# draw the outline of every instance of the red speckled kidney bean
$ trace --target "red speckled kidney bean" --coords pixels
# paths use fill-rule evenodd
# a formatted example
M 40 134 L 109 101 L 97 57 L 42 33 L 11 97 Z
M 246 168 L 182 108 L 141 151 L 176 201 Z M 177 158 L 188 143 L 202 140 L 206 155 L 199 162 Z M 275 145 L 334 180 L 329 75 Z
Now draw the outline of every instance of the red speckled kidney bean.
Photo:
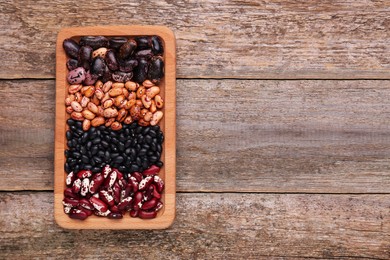
M 124 216 L 120 213 L 116 213 L 112 212 L 106 216 L 110 219 L 122 219 L 123 217 Z
M 64 206 L 69 207 L 75 207 L 79 205 L 79 201 L 78 199 L 68 198 L 66 196 L 63 200 L 63 202 L 62 202 Z
M 103 202 L 107 204 L 111 207 L 115 204 L 113 196 L 108 193 L 107 191 L 103 190 L 102 189 L 99 193 L 99 197 Z
M 145 191 L 150 185 L 153 181 L 153 177 L 152 176 L 148 176 L 144 178 L 139 184 L 138 189 L 141 191 Z
M 92 194 L 96 193 L 104 181 L 104 178 L 102 173 L 96 173 L 92 178 L 91 183 L 90 181 L 89 192 Z
M 78 195 L 73 193 L 72 188 L 66 188 L 64 191 L 64 197 L 76 199 L 79 199 L 79 196 Z
M 137 210 L 131 210 L 129 214 L 130 214 L 130 216 L 134 218 L 137 217 L 138 217 L 138 215 L 139 211 Z
M 72 190 L 74 194 L 78 194 L 80 191 L 82 182 L 81 179 L 77 179 L 73 182 L 72 189 Z
M 158 166 L 154 165 L 150 166 L 149 168 L 142 172 L 143 175 L 154 175 L 159 173 L 160 169 Z
M 91 181 L 87 178 L 84 178 L 82 181 L 81 185 L 80 194 L 81 196 L 85 197 L 87 194 L 89 190 L 90 182 Z
M 94 209 L 93 205 L 92 205 L 88 199 L 82 198 L 84 199 L 80 199 L 79 204 L 82 207 L 89 210 L 93 211 Z
M 157 198 L 153 198 L 148 201 L 144 202 L 141 208 L 143 210 L 147 210 L 152 209 L 156 207 L 159 200 Z
M 69 217 L 73 219 L 77 219 L 82 220 L 86 219 L 88 216 L 88 215 L 84 210 L 76 209 L 72 209 L 69 214 Z
M 128 205 L 129 207 L 130 202 L 131 204 L 132 198 L 130 197 L 126 197 L 128 198 L 124 198 L 117 206 L 120 211 L 121 211 L 125 210 Z
M 75 182 L 76 176 L 73 171 L 71 172 L 67 175 L 66 181 L 66 185 L 69 186 L 73 185 L 74 180 Z
M 107 211 L 108 209 L 107 204 L 106 204 L 100 199 L 92 196 L 90 199 L 90 201 L 95 209 L 100 212 L 102 212 L 102 213 Z
M 158 176 L 154 176 L 153 181 L 158 192 L 161 193 L 163 191 L 164 187 L 164 183 L 162 179 Z
M 64 198 L 63 202 L 64 208 L 64 212 L 74 219 L 84 219 L 93 214 L 114 219 L 122 218 L 126 211 L 130 211 L 130 217 L 139 217 L 143 219 L 148 219 L 156 217 L 157 213 L 163 206 L 161 200 L 161 192 L 164 188 L 164 183 L 159 176 L 137 173 L 134 176 L 130 174 L 126 180 L 123 175 L 118 169 L 111 169 L 108 165 L 99 173 L 93 173 L 88 170 L 84 170 L 78 171 L 78 174 L 68 174 L 66 182 L 72 184 L 64 190 Z M 136 178 L 142 178 L 139 183 Z
M 81 179 L 86 178 L 88 178 L 92 176 L 92 171 L 88 170 L 82 170 L 77 173 L 77 177 Z
M 142 219 L 152 219 L 156 217 L 157 216 L 157 212 L 155 211 L 147 212 L 149 211 L 140 210 L 138 214 L 138 216 Z
M 138 183 L 143 179 L 143 177 L 141 173 L 137 172 L 134 172 L 130 175 L 135 178 Z

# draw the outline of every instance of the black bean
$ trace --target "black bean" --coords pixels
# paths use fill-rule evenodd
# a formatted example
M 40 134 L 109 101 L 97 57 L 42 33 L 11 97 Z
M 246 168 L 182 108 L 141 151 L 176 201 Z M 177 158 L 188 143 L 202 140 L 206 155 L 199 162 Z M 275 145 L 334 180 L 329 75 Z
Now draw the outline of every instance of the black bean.
M 80 168 L 79 164 L 78 166 L 77 164 L 73 169 L 74 172 L 77 173 L 79 172 Z
M 65 172 L 70 173 L 71 169 L 70 171 L 70 167 L 68 163 L 65 163 L 65 167 L 64 165 Z
M 93 139 L 92 142 L 94 144 L 99 144 L 101 142 L 101 138 L 98 137 L 98 138 Z
M 72 138 L 73 136 L 71 131 L 68 130 L 66 133 L 66 136 L 67 140 L 73 139 Z
M 157 147 L 157 151 L 161 153 L 162 151 L 162 146 L 159 144 L 157 144 L 156 147 Z
M 135 158 L 137 153 L 136 152 L 135 148 L 131 148 L 130 153 L 130 155 L 134 158 Z
M 144 136 L 143 135 L 139 135 L 137 139 L 137 142 L 140 144 L 144 142 Z
M 119 140 L 115 137 L 111 139 L 111 142 L 116 145 L 120 144 L 119 143 Z
M 116 146 L 112 146 L 114 147 L 111 147 L 111 151 L 115 153 L 119 152 L 119 150 Z
M 123 165 L 119 166 L 118 170 L 119 168 L 119 171 L 124 172 L 126 171 L 127 167 Z
M 101 168 L 99 167 L 94 167 L 90 170 L 94 173 L 97 173 L 101 171 Z
M 68 157 L 69 157 L 70 153 L 70 150 L 66 149 L 64 153 L 65 156 Z
M 158 137 L 158 141 L 161 143 L 165 142 L 164 141 L 164 136 L 162 135 Z
M 102 141 L 100 142 L 101 144 L 104 148 L 108 148 L 110 146 L 108 142 L 106 141 Z
M 152 138 L 153 136 L 153 138 L 157 136 L 157 132 L 155 130 L 151 129 L 148 133 Z
M 126 141 L 125 144 L 125 148 L 129 148 L 131 146 L 132 140 L 130 139 Z
M 92 160 L 96 162 L 96 164 L 99 164 L 103 162 L 104 161 L 100 158 L 96 156 L 95 156 L 91 159 L 94 159 Z
M 111 155 L 109 151 L 105 151 L 104 156 L 105 161 L 108 162 L 111 160 Z
M 68 148 L 73 148 L 73 142 L 72 141 L 68 141 L 67 144 Z
M 139 170 L 139 166 L 135 164 L 132 164 L 130 167 L 130 171 L 128 172 L 135 172 Z
M 73 126 L 75 124 L 75 120 L 71 119 L 69 119 L 68 118 L 67 123 L 69 126 Z
M 97 145 L 93 145 L 95 146 L 92 146 L 90 150 L 92 155 L 94 155 L 98 153 L 99 149 Z
M 158 161 L 155 165 L 159 167 L 160 169 L 163 165 L 163 162 L 162 161 Z
M 92 169 L 92 165 L 88 164 L 85 164 L 84 167 L 85 170 L 91 170 Z
M 81 158 L 82 157 L 81 153 L 80 153 L 76 151 L 73 152 L 73 157 L 76 158 Z
M 110 157 L 113 158 L 114 158 L 120 155 L 119 153 L 111 153 Z
M 89 163 L 89 159 L 86 155 L 82 155 L 81 160 L 82 158 L 82 162 L 86 164 Z
M 150 156 L 149 159 L 150 162 L 154 163 L 158 161 L 159 157 L 155 156 Z
M 123 156 L 118 156 L 113 159 L 114 163 L 118 163 L 119 164 L 123 162 L 124 160 Z
M 145 135 L 144 139 L 146 143 L 150 144 L 151 142 L 152 144 L 153 138 L 149 135 Z
M 136 159 L 136 163 L 138 166 L 142 166 L 142 161 L 140 157 L 137 157 Z
M 98 131 L 95 131 L 89 134 L 89 138 L 92 140 L 98 137 L 99 135 Z
M 87 142 L 88 138 L 89 137 L 88 132 L 86 132 L 82 135 L 81 139 L 81 143 L 83 143 Z
M 125 147 L 124 143 L 120 142 L 119 141 L 118 146 L 119 151 L 124 152 L 125 148 Z
M 140 149 L 142 150 L 139 150 L 138 154 L 141 156 L 145 155 L 147 152 L 148 151 L 144 148 Z
M 91 135 L 97 131 L 95 127 L 91 127 L 88 131 L 89 134 Z
M 160 160 L 162 149 L 162 143 L 159 141 L 163 139 L 163 134 L 158 126 L 141 127 L 136 122 L 129 125 L 125 125 L 123 129 L 119 131 L 113 131 L 110 127 L 101 126 L 85 132 L 82 129 L 82 125 L 78 122 L 70 121 L 72 125 L 67 136 L 70 140 L 68 141 L 70 149 L 65 152 L 67 168 L 71 171 L 88 168 L 97 170 L 98 167 L 101 170 L 107 163 L 113 167 L 120 169 L 125 173 L 130 173 L 134 171 L 142 171 L 148 168 L 153 164 L 163 164 Z
M 143 161 L 142 166 L 143 169 L 147 169 L 148 168 L 150 163 L 149 160 L 145 160 L 147 161 Z
M 75 134 L 79 137 L 81 137 L 84 133 L 82 129 L 77 129 L 75 132 Z
M 80 153 L 84 155 L 86 155 L 88 151 L 87 150 L 85 146 L 82 146 L 80 150 Z
M 111 168 L 118 168 L 119 166 L 119 164 L 112 162 L 111 164 Z
M 97 156 L 101 158 L 103 158 L 105 155 L 104 151 L 100 150 L 99 152 L 98 150 Z

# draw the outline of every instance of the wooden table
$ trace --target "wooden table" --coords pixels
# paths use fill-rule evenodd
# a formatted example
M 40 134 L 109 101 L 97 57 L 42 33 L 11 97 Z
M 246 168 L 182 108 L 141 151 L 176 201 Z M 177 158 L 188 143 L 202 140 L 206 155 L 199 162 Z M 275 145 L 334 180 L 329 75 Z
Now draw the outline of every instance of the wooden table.
M 92 4 L 87 1 L 74 4 L 70 1 L 4 1 L 0 2 L 0 54 L 2 66 L 0 72 L 0 179 L 0 259 L 87 258 L 206 259 L 313 258 L 390 259 L 390 250 L 390 2 L 355 0 L 315 1 L 271 0 L 255 1 L 96 1 Z M 156 24 L 168 26 L 176 33 L 177 42 L 177 218 L 172 228 L 161 231 L 133 231 L 63 230 L 55 224 L 53 216 L 53 160 L 55 77 L 55 42 L 58 31 L 65 26 Z

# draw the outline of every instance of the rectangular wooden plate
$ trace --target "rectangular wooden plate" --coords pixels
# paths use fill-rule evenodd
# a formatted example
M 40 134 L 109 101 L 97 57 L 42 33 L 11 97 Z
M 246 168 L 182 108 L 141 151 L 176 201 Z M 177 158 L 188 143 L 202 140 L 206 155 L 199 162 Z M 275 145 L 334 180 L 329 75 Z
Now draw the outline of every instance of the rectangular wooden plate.
M 57 224 L 64 228 L 75 229 L 161 229 L 169 227 L 173 222 L 175 217 L 176 189 L 176 84 L 176 63 L 175 38 L 173 32 L 166 27 L 158 26 L 98 26 L 96 27 L 83 27 L 67 28 L 60 31 L 58 35 L 56 47 L 56 114 L 55 137 L 55 176 L 54 199 L 54 213 Z M 97 35 L 109 36 L 125 36 L 123 37 L 156 35 L 162 38 L 164 49 L 165 75 L 160 84 L 161 91 L 160 95 L 164 98 L 164 116 L 159 125 L 164 133 L 165 140 L 163 144 L 163 152 L 160 159 L 165 163 L 159 174 L 165 182 L 165 189 L 163 193 L 162 199 L 164 206 L 159 212 L 156 218 L 146 220 L 130 217 L 128 213 L 121 219 L 117 220 L 109 219 L 105 217 L 90 216 L 84 221 L 71 219 L 64 213 L 62 202 L 64 196 L 63 193 L 66 186 L 65 182 L 66 174 L 64 170 L 65 157 L 64 152 L 67 147 L 65 134 L 67 129 L 66 121 L 69 117 L 65 110 L 65 98 L 69 85 L 66 79 L 67 72 L 66 63 L 67 58 L 62 46 L 63 40 L 67 38 L 79 39 L 82 36 L 99 36 Z

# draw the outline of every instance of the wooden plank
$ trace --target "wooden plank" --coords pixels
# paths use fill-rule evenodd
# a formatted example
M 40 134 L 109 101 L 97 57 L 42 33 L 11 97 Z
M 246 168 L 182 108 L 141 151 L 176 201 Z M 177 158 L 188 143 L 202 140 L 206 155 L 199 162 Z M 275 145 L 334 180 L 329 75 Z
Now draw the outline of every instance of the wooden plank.
M 146 4 L 121 0 L 111 1 L 108 7 L 104 1 L 95 1 L 93 6 L 88 2 L 79 2 L 76 6 L 72 0 L 39 1 L 19 1 L 1 1 L 0 6 L 1 13 L 0 20 L 0 54 L 4 65 L 0 73 L 0 78 L 53 78 L 55 70 L 55 39 L 60 28 L 76 26 L 155 24 L 165 25 L 171 28 L 177 36 L 178 56 L 178 76 L 182 78 L 247 78 L 266 79 L 335 78 L 340 79 L 373 78 L 379 79 L 390 78 L 388 17 L 390 12 L 390 5 L 388 1 L 381 0 L 377 1 L 353 0 L 319 1 L 270 0 L 260 1 L 245 0 L 235 1 L 219 1 L 211 0 L 199 2 L 195 1 L 153 1 Z
M 390 180 L 389 176 L 390 164 L 390 116 L 388 102 L 390 95 L 390 81 L 299 81 L 221 80 L 177 80 L 177 191 L 298 192 L 318 193 L 390 193 Z M 0 171 L 0 190 L 53 190 L 53 174 L 54 80 L 22 81 L 0 81 L 0 95 L 5 98 L 0 100 L 0 117 L 6 124 L 0 125 L 1 138 L 0 163 L 6 162 L 8 167 Z M 7 102 L 18 93 L 22 93 L 16 102 Z M 27 123 L 33 124 L 31 129 L 24 127 Z M 17 121 L 13 111 L 19 110 Z M 52 98 L 43 99 L 45 95 Z
M 160 231 L 95 231 L 91 230 L 75 231 L 61 229 L 55 223 L 53 217 L 53 194 L 48 192 L 29 193 L 25 192 L 8 193 L 3 191 L 0 195 L 0 258 L 7 259 L 16 255 L 21 258 L 45 258 L 49 257 L 94 259 L 99 258 L 114 258 L 128 256 L 132 258 L 171 259 L 255 259 L 268 256 L 291 258 L 296 257 L 325 258 L 365 258 L 386 259 L 390 258 L 390 195 L 331 195 L 257 194 L 178 194 L 177 217 L 171 229 Z

